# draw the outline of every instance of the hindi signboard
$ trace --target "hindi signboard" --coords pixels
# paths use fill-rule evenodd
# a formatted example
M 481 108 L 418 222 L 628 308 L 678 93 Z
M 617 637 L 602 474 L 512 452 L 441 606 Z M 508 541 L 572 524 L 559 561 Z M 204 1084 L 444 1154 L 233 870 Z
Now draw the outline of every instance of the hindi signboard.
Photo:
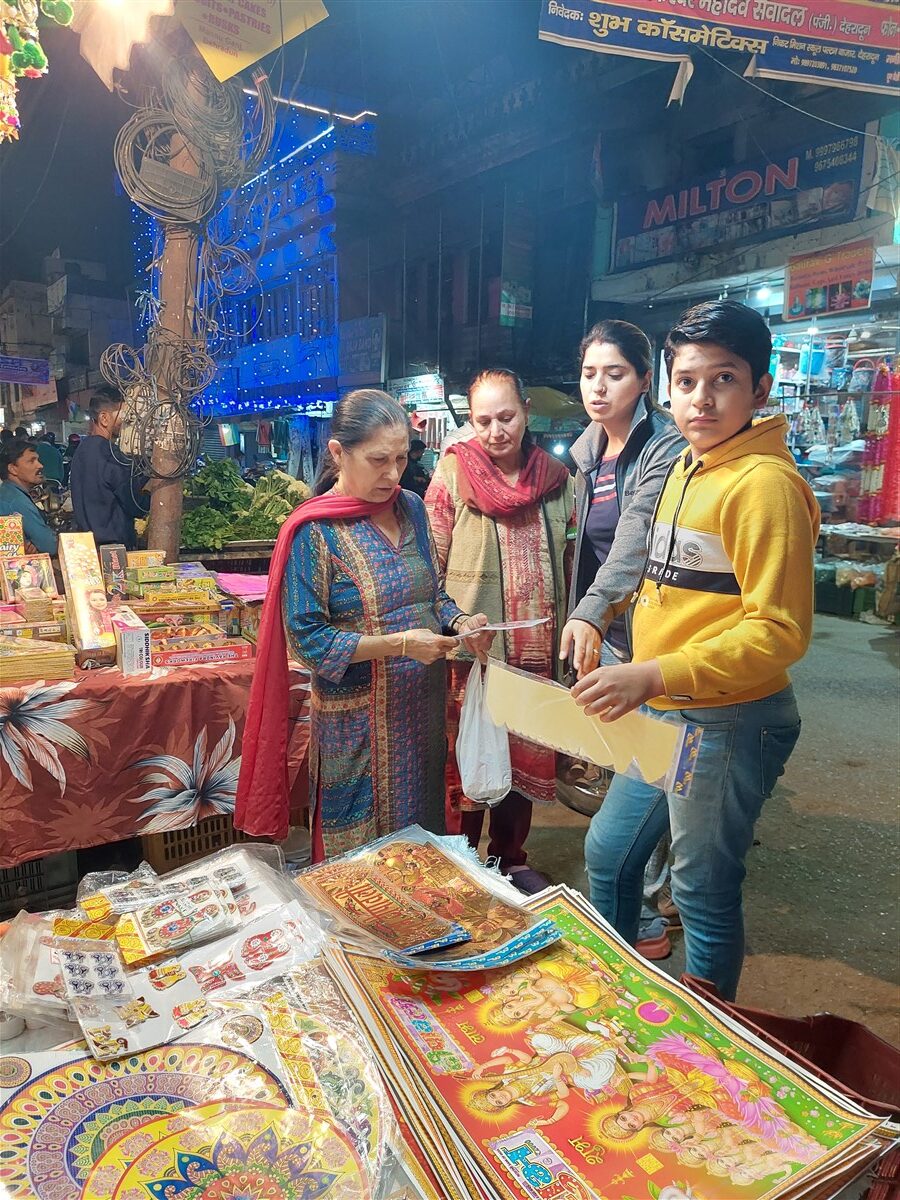
M 389 380 L 388 392 L 400 403 L 411 410 L 427 404 L 445 403 L 444 378 L 438 374 L 425 374 Z
M 0 355 L 0 382 L 5 382 L 23 385 L 48 385 L 50 380 L 49 361 L 45 359 L 28 358 L 12 356 Z
M 384 313 L 373 316 L 362 317 L 339 323 L 338 338 L 339 387 L 372 385 L 380 387 L 385 379 L 386 367 L 386 319 Z
M 538 38 L 601 52 L 681 63 L 690 71 L 691 53 L 730 52 L 752 56 L 744 74 L 824 84 L 892 95 L 900 95 L 900 10 L 878 0 L 808 0 L 798 3 L 775 0 L 615 0 L 615 4 L 596 0 L 542 0 Z

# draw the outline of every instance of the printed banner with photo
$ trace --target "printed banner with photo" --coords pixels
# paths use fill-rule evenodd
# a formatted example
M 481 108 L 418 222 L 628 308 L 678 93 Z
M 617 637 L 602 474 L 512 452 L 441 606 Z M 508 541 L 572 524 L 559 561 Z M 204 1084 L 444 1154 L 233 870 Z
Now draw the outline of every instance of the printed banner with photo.
M 873 238 L 866 238 L 845 245 L 805 255 L 793 256 L 788 260 L 785 283 L 783 316 L 785 321 L 800 320 L 823 316 L 829 314 L 863 310 L 870 307 L 875 265 L 875 247 Z

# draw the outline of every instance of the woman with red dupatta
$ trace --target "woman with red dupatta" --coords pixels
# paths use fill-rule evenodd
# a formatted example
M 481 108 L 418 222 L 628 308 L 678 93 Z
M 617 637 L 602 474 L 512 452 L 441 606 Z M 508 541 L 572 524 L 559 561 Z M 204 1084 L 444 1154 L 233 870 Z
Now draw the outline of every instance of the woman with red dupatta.
M 498 369 L 482 371 L 469 387 L 469 416 L 476 437 L 450 446 L 437 468 L 425 500 L 437 549 L 441 577 L 448 595 L 466 610 L 486 613 L 491 624 L 549 617 L 545 624 L 498 634 L 489 653 L 515 667 L 552 679 L 557 669 L 558 637 L 565 621 L 569 546 L 574 534 L 574 485 L 564 465 L 530 442 L 527 427 L 528 405 L 521 380 L 512 370 Z M 491 811 L 489 852 L 521 891 L 540 891 L 547 882 L 528 866 L 525 844 L 530 828 L 533 802 L 548 803 L 556 799 L 556 752 L 510 736 L 513 790 Z M 448 710 L 447 831 L 464 833 L 474 848 L 479 844 L 485 810 L 463 794 L 455 753 L 461 705 L 472 660 L 467 655 L 450 662 Z
M 288 518 L 275 546 L 260 626 L 256 665 L 244 735 L 235 824 L 255 836 L 284 838 L 289 830 L 286 761 L 288 710 L 288 650 L 312 671 L 310 762 L 314 862 L 346 852 L 416 822 L 435 832 L 443 832 L 445 655 L 460 644 L 454 636 L 486 624 L 485 616 L 468 616 L 440 587 L 423 500 L 397 486 L 407 460 L 410 429 L 406 412 L 386 392 L 362 390 L 350 393 L 335 407 L 328 450 L 321 460 L 314 497 Z M 492 635 L 474 635 L 465 642 L 477 653 L 486 650 Z

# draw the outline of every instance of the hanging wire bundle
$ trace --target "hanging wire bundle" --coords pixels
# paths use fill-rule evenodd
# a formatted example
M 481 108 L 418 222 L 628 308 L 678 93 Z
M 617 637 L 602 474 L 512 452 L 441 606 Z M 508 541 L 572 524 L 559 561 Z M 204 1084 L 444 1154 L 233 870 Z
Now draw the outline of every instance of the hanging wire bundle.
M 147 343 L 139 350 L 120 344 L 108 347 L 100 362 L 105 381 L 120 391 L 125 400 L 120 447 L 135 459 L 136 469 L 159 478 L 174 479 L 189 473 L 200 449 L 203 421 L 193 406 L 215 377 L 216 366 L 210 352 L 236 331 L 228 328 L 223 298 L 260 287 L 251 256 L 232 239 L 217 235 L 212 225 L 231 191 L 256 176 L 269 151 L 275 129 L 275 100 L 265 73 L 254 72 L 255 104 L 250 113 L 238 83 L 220 84 L 200 60 L 173 56 L 163 70 L 160 86 L 119 132 L 113 153 L 123 187 L 135 204 L 159 222 L 162 229 L 192 228 L 198 239 L 195 279 L 185 305 L 191 334 L 188 340 L 162 326 L 165 306 L 156 299 L 142 304 L 148 320 Z M 148 297 L 158 297 L 164 243 L 161 237 L 149 268 Z
M 161 478 L 179 478 L 189 471 L 198 456 L 204 422 L 190 405 L 207 388 L 215 375 L 215 362 L 202 344 L 188 342 L 169 330 L 156 326 L 150 332 L 147 343 L 140 352 L 122 343 L 108 346 L 101 357 L 100 370 L 105 380 L 120 392 L 125 400 L 119 444 L 122 451 L 131 457 L 138 472 Z M 175 462 L 162 470 L 154 461 L 154 447 L 164 450 Z
M 137 206 L 163 223 L 187 225 L 197 223 L 210 214 L 219 196 L 219 187 L 213 158 L 196 144 L 186 145 L 170 113 L 163 109 L 145 108 L 136 112 L 119 131 L 114 148 L 115 163 L 122 185 Z M 195 177 L 179 170 L 171 165 L 182 151 L 188 153 L 198 169 Z

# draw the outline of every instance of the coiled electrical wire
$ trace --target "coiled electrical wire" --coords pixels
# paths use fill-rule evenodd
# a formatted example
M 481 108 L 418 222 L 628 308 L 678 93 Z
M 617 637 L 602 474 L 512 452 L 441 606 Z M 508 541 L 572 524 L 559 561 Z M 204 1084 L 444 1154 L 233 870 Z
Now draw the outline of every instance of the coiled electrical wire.
M 151 172 L 141 174 L 141 164 L 146 160 L 169 168 L 180 149 L 178 143 L 184 139 L 171 115 L 163 109 L 142 109 L 133 115 L 120 129 L 114 147 L 115 164 L 124 189 L 136 205 L 165 224 L 195 225 L 207 217 L 215 205 L 219 192 L 215 165 L 209 153 L 195 143 L 185 143 L 185 147 L 197 166 L 197 176 L 187 176 L 192 186 L 186 184 L 183 196 L 172 195 L 172 189 L 163 189 L 154 184 Z
M 244 150 L 244 111 L 243 95 L 238 85 L 220 83 L 204 63 L 187 61 L 183 57 L 168 60 L 162 75 L 162 90 L 165 106 L 170 112 L 175 123 L 189 143 L 201 146 L 209 153 L 218 176 L 220 187 L 232 188 L 243 178 L 246 164 Z

